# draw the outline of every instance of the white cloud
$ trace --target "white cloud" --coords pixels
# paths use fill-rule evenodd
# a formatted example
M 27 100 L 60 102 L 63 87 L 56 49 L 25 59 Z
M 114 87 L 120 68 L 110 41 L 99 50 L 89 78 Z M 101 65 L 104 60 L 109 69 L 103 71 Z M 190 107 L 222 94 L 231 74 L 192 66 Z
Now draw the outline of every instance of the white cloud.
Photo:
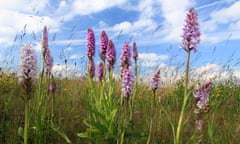
M 82 15 L 87 15 L 93 13 L 98 12 L 111 7 L 120 5 L 126 2 L 126 0 L 119 0 L 115 1 L 109 0 L 97 0 L 99 1 L 93 0 L 77 0 L 79 1 L 74 1 L 73 4 L 73 8 L 72 6 L 74 13 Z
M 220 71 L 222 68 L 220 65 L 208 63 L 208 64 L 205 65 L 201 67 L 197 68 L 194 70 L 197 74 L 202 75 L 206 73 L 211 73 L 220 72 Z
M 36 42 L 35 44 L 34 42 L 33 49 L 35 49 L 35 51 L 40 52 L 41 52 L 42 47 L 41 42 Z
M 100 22 L 99 20 L 99 26 L 101 29 L 105 29 L 108 25 L 107 23 L 101 20 Z
M 122 22 L 113 26 L 112 30 L 117 32 L 122 31 L 124 33 L 129 33 L 130 31 L 131 29 L 132 31 L 132 27 L 133 27 L 131 23 L 127 21 L 123 21 L 125 22 Z
M 39 10 L 40 11 L 45 8 L 45 7 L 48 3 L 48 0 L 41 0 L 41 2 L 38 1 L 40 0 L 30 0 L 32 1 L 26 0 L 1 0 L 0 10 L 1 9 L 6 9 L 16 11 L 31 12 L 35 12 L 36 14 Z
M 240 39 L 239 33 L 240 27 L 240 10 L 239 12 L 240 6 L 240 1 L 238 1 L 236 2 L 231 4 L 230 6 L 219 9 L 210 13 L 210 16 L 207 21 L 202 21 L 200 26 L 203 34 L 202 33 L 202 38 L 201 38 L 203 42 L 208 42 L 215 43 L 226 40 L 228 37 L 230 33 L 231 35 L 231 40 L 233 40 Z M 225 24 L 224 28 L 221 27 Z
M 145 1 L 147 0 L 141 0 L 135 5 L 128 3 L 127 8 L 124 6 L 120 7 L 125 10 L 126 9 L 130 11 L 136 11 L 138 12 L 138 16 L 136 20 L 134 21 L 123 21 L 110 27 L 109 30 L 114 32 L 114 36 L 119 36 L 119 33 L 123 34 L 127 34 L 132 37 L 132 36 L 140 41 L 138 38 L 142 38 L 140 37 L 145 36 L 144 39 L 149 39 L 146 37 L 149 37 L 149 33 L 153 33 L 152 32 L 157 26 L 157 22 L 153 20 L 153 18 L 152 17 L 156 15 L 156 8 L 154 7 L 156 3 L 156 1 L 151 0 Z
M 55 40 L 54 43 L 58 45 L 72 45 L 70 46 L 75 45 L 84 45 L 86 40 L 84 39 L 64 39 L 60 40 Z
M 180 41 L 181 36 L 182 32 L 183 23 L 185 18 L 186 13 L 186 9 L 190 7 L 195 5 L 189 0 L 183 0 L 180 2 L 177 0 L 158 0 L 158 1 L 160 4 L 162 12 L 162 16 L 163 16 L 165 21 L 163 22 L 164 26 L 164 35 L 165 33 L 164 40 L 167 41 Z
M 140 18 L 146 19 L 150 18 L 155 15 L 155 12 L 153 7 L 154 3 L 154 1 L 152 0 L 142 0 L 139 2 L 138 9 L 141 13 L 140 14 Z
M 11 1 L 6 1 L 2 2 L 1 0 L 0 11 L 0 33 L 5 37 L 1 37 L 0 42 L 2 44 L 7 45 L 11 44 L 14 39 L 15 35 L 23 33 L 23 31 L 27 34 L 31 34 L 32 32 L 37 33 L 42 31 L 44 25 L 51 26 L 51 32 L 54 32 L 59 30 L 60 24 L 52 18 L 48 16 L 39 16 L 38 13 L 40 11 L 44 8 L 47 3 L 47 1 L 45 0 L 40 2 L 35 0 L 30 2 L 29 4 L 29 1 L 21 0 L 13 1 L 9 0 Z
M 200 30 L 206 32 L 213 32 L 217 30 L 217 25 L 215 21 L 214 20 L 210 20 L 208 21 L 200 22 Z
M 240 28 L 240 19 L 239 21 L 231 23 L 229 27 L 230 29 L 234 30 L 238 30 L 239 32 Z
M 110 0 L 77 0 L 70 3 L 63 0 L 59 3 L 58 8 L 56 11 L 56 13 L 59 17 L 63 17 L 65 21 L 66 20 L 72 20 L 73 17 L 77 15 L 89 15 L 95 13 L 100 12 L 106 9 L 117 6 L 117 7 L 122 5 L 128 1 L 126 0 L 114 0 L 116 1 Z
M 152 30 L 156 27 L 156 25 L 154 21 L 150 19 L 140 19 L 132 23 L 127 21 L 122 22 L 113 26 L 112 29 L 114 32 L 118 32 L 122 31 L 122 34 L 127 34 L 131 33 L 130 34 L 134 32 L 139 32 L 143 33 L 146 32 L 150 32 Z
M 240 16 L 240 10 L 239 12 L 240 6 L 240 1 L 233 3 L 230 7 L 224 8 L 218 11 L 212 13 L 211 15 L 212 19 L 213 17 L 215 21 L 221 23 L 225 23 L 225 24 L 230 22 L 233 21 L 239 20 Z
M 158 55 L 155 53 L 139 53 L 139 57 L 140 65 L 143 67 L 158 67 L 158 66 L 163 64 L 163 60 L 164 61 L 168 59 L 168 56 L 166 55 Z
M 191 75 L 190 74 L 191 78 L 192 78 L 196 80 L 208 80 L 213 79 L 217 81 L 223 81 L 229 79 L 231 75 L 232 76 L 236 78 L 239 83 L 240 81 L 240 71 L 234 70 L 235 71 L 224 70 L 223 66 L 217 64 L 211 63 L 209 63 L 207 64 L 192 70 Z
M 61 78 L 76 79 L 86 75 L 87 74 L 82 71 L 78 71 L 79 68 L 75 67 L 77 66 L 71 65 L 66 65 L 68 66 L 64 65 L 58 64 L 56 65 L 54 65 L 52 69 L 52 72 L 55 77 Z
M 75 60 L 80 58 L 79 55 L 75 54 L 73 55 L 72 55 L 68 58 L 71 60 Z
M 64 49 L 64 52 L 67 53 L 71 52 L 72 50 L 72 48 L 70 47 L 66 47 L 68 48 Z
M 139 59 L 146 60 L 162 61 L 169 59 L 168 58 L 168 56 L 166 55 L 158 55 L 155 53 L 139 53 Z

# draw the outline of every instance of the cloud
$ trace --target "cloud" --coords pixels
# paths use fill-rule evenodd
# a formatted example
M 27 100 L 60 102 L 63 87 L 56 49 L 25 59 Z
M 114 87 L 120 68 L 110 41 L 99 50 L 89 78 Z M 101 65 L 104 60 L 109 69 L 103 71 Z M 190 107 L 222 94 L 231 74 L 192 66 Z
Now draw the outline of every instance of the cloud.
M 71 47 L 66 47 L 68 48 L 64 49 L 64 53 L 69 53 L 73 50 L 72 49 Z
M 150 19 L 140 19 L 132 23 L 127 21 L 124 21 L 120 23 L 113 26 L 112 29 L 117 35 L 121 30 L 121 34 L 128 34 L 137 33 L 141 33 L 140 35 L 142 36 L 144 32 L 148 32 L 152 30 L 156 27 L 156 25 L 154 21 Z M 136 34 L 135 36 L 137 36 Z
M 166 55 L 158 55 L 155 53 L 139 53 L 139 59 L 146 60 L 162 61 L 169 59 L 168 58 L 168 56 Z
M 26 0 L 1 0 L 1 2 L 0 9 L 4 9 L 16 11 L 21 11 L 26 13 L 27 11 L 27 13 L 31 12 L 35 12 L 36 13 L 44 9 L 48 3 L 48 0 L 41 0 L 41 2 L 38 1 L 40 0 L 30 0 L 32 1 Z
M 180 41 L 180 37 L 182 33 L 182 29 L 186 13 L 186 9 L 190 7 L 190 6 L 194 6 L 194 4 L 192 1 L 188 0 L 183 0 L 180 2 L 177 0 L 158 0 L 159 3 L 161 7 L 162 16 L 164 19 L 163 25 L 164 29 L 164 40 L 167 41 Z
M 132 30 L 132 26 L 133 27 L 131 23 L 127 21 L 123 21 L 125 22 L 122 22 L 113 26 L 112 30 L 117 32 L 122 31 L 124 33 L 128 33 Z
M 126 34 L 126 35 L 131 37 L 138 41 L 143 41 L 151 39 L 151 34 L 157 26 L 157 22 L 152 18 L 157 15 L 156 14 L 158 8 L 156 6 L 156 1 L 151 0 L 145 1 L 147 0 L 139 0 L 138 3 L 128 3 L 126 7 L 124 6 L 120 7 L 124 10 L 133 11 L 138 13 L 138 14 L 137 18 L 132 21 L 130 20 L 121 22 L 109 27 L 109 30 L 113 32 L 115 37 L 118 37 L 120 32 L 122 36 L 123 35 Z
M 222 68 L 220 65 L 208 63 L 208 64 L 205 65 L 201 67 L 199 67 L 194 70 L 197 74 L 202 75 L 206 73 L 213 73 L 220 72 L 220 71 Z
M 240 6 L 240 1 L 236 1 L 238 2 L 235 2 L 226 7 L 220 7 L 222 8 L 214 11 L 213 11 L 210 13 L 207 21 L 202 21 L 200 26 L 201 26 L 202 33 L 203 33 L 201 38 L 203 42 L 207 43 L 208 42 L 215 43 L 223 41 L 227 39 L 230 33 L 231 35 L 231 40 L 235 40 L 240 39 L 239 33 L 240 27 L 240 10 L 239 12 Z
M 39 16 L 38 14 L 40 10 L 44 9 L 47 2 L 46 0 L 40 3 L 39 2 L 35 0 L 29 3 L 29 2 L 22 0 L 20 0 L 13 4 L 11 3 L 16 1 L 7 1 L 1 2 L 0 11 L 0 32 L 4 37 L 0 37 L 0 43 L 4 45 L 8 45 L 12 44 L 12 40 L 13 41 L 16 34 L 21 34 L 25 33 L 27 34 L 31 34 L 34 32 L 35 34 L 42 31 L 44 25 L 51 26 L 51 31 L 49 32 L 55 32 L 59 30 L 60 28 L 60 24 L 54 19 L 48 16 Z
M 72 55 L 68 58 L 71 60 L 75 60 L 80 58 L 80 56 L 76 54 Z
M 239 20 L 240 13 L 239 8 L 240 10 L 240 1 L 233 3 L 230 7 L 224 8 L 221 9 L 221 10 L 211 13 L 211 17 L 214 18 L 215 21 L 219 23 L 228 24 L 230 22 L 234 21 Z
M 219 82 L 224 81 L 228 79 L 232 76 L 236 78 L 237 82 L 240 82 L 240 71 L 236 70 L 231 71 L 227 70 L 224 69 L 222 65 L 220 65 L 212 63 L 207 63 L 207 64 L 192 70 L 191 75 L 190 75 L 193 79 L 198 80 L 208 80 L 212 79 L 217 81 Z
M 108 0 L 97 0 L 99 1 L 93 0 L 77 0 L 70 3 L 65 0 L 62 0 L 58 5 L 58 7 L 56 11 L 56 15 L 57 15 L 64 18 L 64 20 L 68 21 L 70 20 L 77 15 L 90 15 L 94 13 L 97 13 L 110 8 L 115 7 L 119 7 L 128 1 L 126 0 L 114 0 L 116 1 Z
M 168 59 L 168 56 L 166 55 L 158 55 L 155 53 L 139 53 L 139 57 L 140 65 L 143 67 L 156 67 L 162 64 L 163 62 L 164 61 Z
M 240 20 L 235 22 L 234 22 L 230 24 L 229 28 L 233 30 L 238 30 L 239 32 L 240 28 Z
M 77 45 L 85 45 L 86 40 L 84 39 L 63 39 L 59 40 L 55 40 L 54 43 L 58 45 L 70 45 L 68 46 L 72 45 L 70 46 Z
M 126 2 L 126 0 L 119 0 L 115 1 L 109 0 L 97 0 L 99 1 L 93 0 L 88 0 L 86 1 L 74 1 L 73 3 L 73 7 L 72 7 L 74 12 L 77 14 L 84 15 L 92 14 L 93 13 L 98 12 L 111 7 L 120 5 Z

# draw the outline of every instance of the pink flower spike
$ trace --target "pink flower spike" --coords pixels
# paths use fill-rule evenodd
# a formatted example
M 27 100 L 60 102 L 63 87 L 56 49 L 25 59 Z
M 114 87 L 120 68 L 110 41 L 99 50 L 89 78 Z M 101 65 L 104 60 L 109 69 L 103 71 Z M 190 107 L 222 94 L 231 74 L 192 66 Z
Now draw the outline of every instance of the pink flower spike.
M 209 100 L 210 91 L 212 86 L 212 82 L 210 81 L 205 82 L 202 86 L 198 86 L 195 91 L 194 95 L 195 101 L 196 99 L 197 107 L 200 109 L 205 109 L 207 107 Z
M 135 41 L 133 44 L 133 56 L 132 56 L 135 61 L 137 60 L 138 56 L 137 48 L 136 43 Z
M 51 54 L 50 50 L 48 46 L 48 33 L 47 28 L 45 25 L 43 30 L 42 37 L 42 56 L 44 65 L 44 69 L 47 75 L 50 75 L 51 73 L 51 72 L 53 65 L 53 58 Z
M 99 53 L 101 59 L 104 61 L 105 61 L 106 57 L 106 55 L 108 43 L 109 39 L 108 41 L 108 37 L 105 31 L 102 31 L 100 39 L 100 47 L 99 51 L 100 55 Z
M 197 44 L 201 43 L 200 42 L 200 32 L 199 28 L 198 17 L 197 13 L 196 13 L 194 8 L 191 8 L 188 12 L 186 16 L 185 23 L 183 30 L 182 41 L 182 48 L 188 52 L 189 51 L 194 50 L 195 53 L 196 51 Z
M 87 50 L 87 56 L 89 59 L 93 59 L 93 58 L 95 54 L 95 36 L 93 30 L 89 28 L 87 32 L 87 36 L 86 40 L 87 40 L 86 44 Z
M 98 78 L 100 82 L 102 82 L 104 75 L 104 64 L 101 62 L 100 61 L 98 68 Z
M 150 86 L 151 90 L 155 91 L 154 92 L 158 89 L 160 88 L 160 70 L 157 70 L 157 71 L 154 75 L 150 83 Z
M 120 61 L 122 69 L 127 68 L 131 65 L 131 53 L 129 44 L 128 44 L 126 41 L 123 45 L 120 58 Z
M 134 76 L 131 70 L 127 69 L 124 69 L 123 73 L 122 84 L 122 90 L 123 96 L 128 98 L 131 94 L 133 89 L 134 83 Z
M 116 50 L 114 44 L 112 40 L 109 40 L 108 47 L 107 46 L 107 51 L 106 55 L 107 63 L 108 70 L 114 69 L 113 68 L 116 61 Z

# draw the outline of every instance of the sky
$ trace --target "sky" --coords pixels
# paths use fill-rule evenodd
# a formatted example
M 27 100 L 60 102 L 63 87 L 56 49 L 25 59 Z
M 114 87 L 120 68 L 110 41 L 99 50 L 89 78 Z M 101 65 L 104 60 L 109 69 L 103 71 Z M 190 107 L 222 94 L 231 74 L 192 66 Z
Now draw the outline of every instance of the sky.
M 30 42 L 32 46 L 37 52 L 40 60 L 41 40 L 42 31 L 44 26 L 48 26 L 49 38 L 49 44 L 54 60 L 53 72 L 57 75 L 66 70 L 77 75 L 82 75 L 86 68 L 87 59 L 86 56 L 86 33 L 88 28 L 92 28 L 95 34 L 96 44 L 96 49 L 95 62 L 97 65 L 100 61 L 98 53 L 100 35 L 102 30 L 106 30 L 109 39 L 112 39 L 117 50 L 117 56 L 120 56 L 122 46 L 124 42 L 128 42 L 130 46 L 136 41 L 139 54 L 139 63 L 142 73 L 153 73 L 158 68 L 162 69 L 162 77 L 169 78 L 173 72 L 176 74 L 184 70 L 185 65 L 186 53 L 180 46 L 182 38 L 182 30 L 184 23 L 186 13 L 193 6 L 198 14 L 201 34 L 201 42 L 197 48 L 197 52 L 191 54 L 191 71 L 193 75 L 203 79 L 212 78 L 217 75 L 221 78 L 229 77 L 229 71 L 240 80 L 240 9 L 240 1 L 236 0 L 142 0 L 42 0 L 0 0 L 0 66 L 6 69 L 16 70 L 19 62 L 19 55 L 21 47 L 26 43 Z M 116 67 L 119 67 L 119 60 Z

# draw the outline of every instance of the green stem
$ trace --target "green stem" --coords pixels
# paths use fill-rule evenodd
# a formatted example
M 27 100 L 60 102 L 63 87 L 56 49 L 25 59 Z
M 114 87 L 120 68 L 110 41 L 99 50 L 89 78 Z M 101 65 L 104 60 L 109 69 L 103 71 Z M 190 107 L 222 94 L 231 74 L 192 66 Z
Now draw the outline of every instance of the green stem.
M 168 113 L 164 108 L 164 107 L 160 105 L 161 109 L 159 110 L 162 110 L 166 116 L 166 117 L 168 121 L 171 126 L 173 134 L 174 140 L 174 144 L 177 142 L 175 142 L 176 138 L 175 133 L 174 125 L 169 114 Z
M 38 101 L 37 112 L 41 111 L 40 110 L 40 108 L 42 104 L 43 95 L 42 92 L 43 83 L 44 73 L 44 65 L 43 67 L 40 78 L 39 88 Z
M 135 101 L 135 97 L 137 93 L 138 85 L 138 73 L 137 68 L 138 70 L 137 65 L 137 60 L 135 60 L 135 70 L 134 71 L 135 75 L 135 79 L 133 93 L 131 97 L 130 96 L 131 106 L 130 121 L 134 120 L 133 119 L 133 113 L 135 106 L 134 108 L 135 104 L 134 105 Z
M 126 126 L 127 121 L 128 109 L 128 100 L 126 101 L 125 102 L 126 105 L 124 109 L 125 111 L 125 113 L 123 115 L 123 122 L 121 135 L 121 139 L 120 144 L 123 144 L 124 143 L 124 139 Z
M 55 93 L 53 93 L 52 96 L 52 116 L 51 119 L 52 117 L 52 122 L 54 122 L 55 112 Z
M 148 137 L 147 144 L 150 144 L 152 132 L 152 129 L 153 121 L 151 117 L 149 132 L 149 136 Z
M 188 53 L 186 62 L 186 66 L 185 81 L 185 85 L 184 94 L 184 98 L 182 107 L 178 123 L 177 131 L 176 136 L 176 144 L 179 144 L 180 143 L 179 139 L 180 141 L 180 133 L 182 125 L 182 123 L 184 115 L 185 109 L 188 99 L 189 95 L 188 94 L 188 85 L 189 69 L 190 55 L 190 51 L 188 51 Z
M 28 142 L 28 109 L 29 101 L 26 101 L 25 104 L 25 115 L 24 128 L 24 144 L 27 144 Z

